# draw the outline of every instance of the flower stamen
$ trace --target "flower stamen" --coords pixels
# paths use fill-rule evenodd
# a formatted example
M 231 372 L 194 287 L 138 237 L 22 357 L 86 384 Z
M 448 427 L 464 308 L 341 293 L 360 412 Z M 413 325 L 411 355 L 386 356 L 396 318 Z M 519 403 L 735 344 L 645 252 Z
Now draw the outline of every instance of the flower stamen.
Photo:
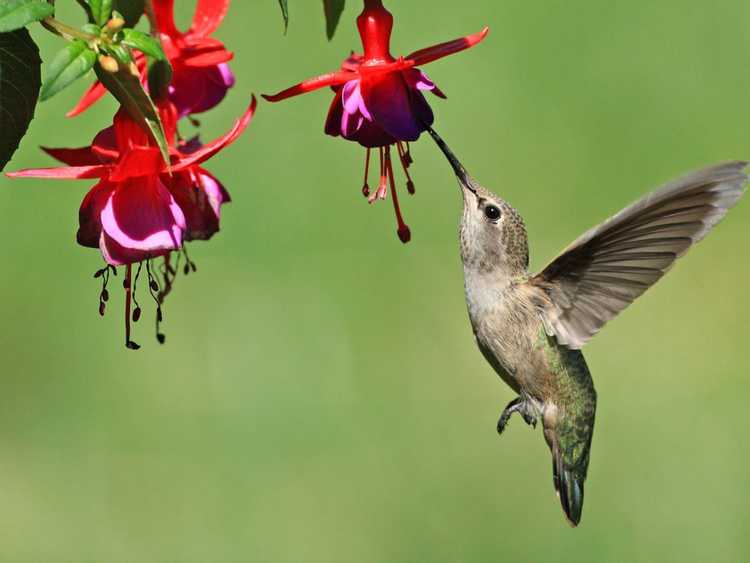
M 186 246 L 183 245 L 181 249 L 180 249 L 185 258 L 186 263 L 183 268 L 183 272 L 186 276 L 192 271 L 193 273 L 197 272 L 197 267 L 195 263 L 191 260 L 188 254 Z
M 404 244 L 409 242 L 411 238 L 411 233 L 409 228 L 405 223 L 402 216 L 398 199 L 397 194 L 391 158 L 390 146 L 385 148 L 385 161 L 387 169 L 387 173 L 390 183 L 391 194 L 398 227 L 397 228 L 397 233 L 399 238 Z
M 407 155 L 403 146 L 401 142 L 397 142 L 397 148 L 402 166 L 407 179 L 406 187 L 409 194 L 414 195 L 415 191 L 415 187 L 412 179 L 408 170 L 409 164 L 407 161 Z
M 368 182 L 369 170 L 371 153 L 371 149 L 367 148 L 366 152 L 366 156 L 364 176 L 363 186 L 362 189 L 362 193 L 364 197 L 368 197 L 370 193 L 370 188 Z
M 384 154 L 384 147 L 379 147 L 380 173 L 379 183 L 377 191 L 369 196 L 368 201 L 369 203 L 373 203 L 377 199 L 385 200 L 387 193 L 387 172 Z
M 410 144 L 407 140 L 407 142 L 405 142 L 405 161 L 407 162 L 407 166 L 411 166 L 414 162 L 412 157 L 411 154 L 410 148 Z
M 133 350 L 138 350 L 141 346 L 131 340 L 131 312 L 132 290 L 132 264 L 128 264 L 126 268 L 126 278 L 124 283 L 126 299 L 125 314 L 125 339 L 127 348 Z
M 139 320 L 142 312 L 139 304 L 137 300 L 137 284 L 142 268 L 142 262 L 139 262 L 135 277 L 133 280 L 132 295 L 133 302 L 135 306 L 132 313 L 132 322 L 135 323 Z
M 172 267 L 171 262 L 171 254 L 167 253 L 164 257 L 164 260 L 161 266 L 162 282 L 162 288 L 159 294 L 159 303 L 162 304 L 171 291 L 179 269 L 180 253 L 177 254 L 177 258 L 176 267 Z
M 151 259 L 146 260 L 146 266 L 149 283 L 149 291 L 156 305 L 155 331 L 157 340 L 160 344 L 164 344 L 166 337 L 160 330 L 160 326 L 163 320 L 163 316 L 160 299 L 161 291 L 156 277 L 153 273 L 151 267 Z
M 109 281 L 110 268 L 116 272 L 112 266 L 109 265 L 95 272 L 94 277 L 97 278 L 102 277 L 102 288 L 99 295 L 99 312 L 100 316 L 104 316 L 106 309 L 106 303 L 109 299 L 109 293 L 107 289 L 108 279 Z

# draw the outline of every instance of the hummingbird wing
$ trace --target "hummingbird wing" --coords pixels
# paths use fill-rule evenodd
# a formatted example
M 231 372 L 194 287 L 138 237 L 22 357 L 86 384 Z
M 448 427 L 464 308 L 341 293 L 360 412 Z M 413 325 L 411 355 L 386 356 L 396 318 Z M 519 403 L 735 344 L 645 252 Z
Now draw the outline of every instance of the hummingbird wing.
M 611 319 L 618 314 L 666 273 L 676 260 L 711 230 L 742 195 L 748 178 L 742 171 L 748 162 L 730 162 L 700 170 L 674 181 L 647 195 L 581 236 L 529 282 L 543 291 L 547 298 L 541 307 L 543 320 L 548 334 L 555 335 L 559 343 L 573 349 L 579 349 Z

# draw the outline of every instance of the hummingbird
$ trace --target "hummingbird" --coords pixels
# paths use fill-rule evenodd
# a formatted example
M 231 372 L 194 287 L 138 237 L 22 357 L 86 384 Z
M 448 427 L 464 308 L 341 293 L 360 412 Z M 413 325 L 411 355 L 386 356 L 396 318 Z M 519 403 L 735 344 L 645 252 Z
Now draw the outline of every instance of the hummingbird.
M 447 158 L 457 176 L 463 197 L 463 213 L 460 225 L 460 248 L 468 313 L 477 345 L 487 362 L 517 395 L 500 414 L 496 429 L 501 435 L 514 412 L 533 428 L 541 420 L 544 437 L 552 455 L 553 484 L 568 523 L 575 528 L 580 522 L 598 397 L 581 348 L 608 322 L 661 278 L 691 246 L 702 239 L 743 195 L 748 178 L 743 172 L 748 162 L 734 161 L 698 170 L 653 191 L 578 238 L 540 272 L 530 275 L 528 239 L 523 218 L 510 204 L 475 181 L 436 132 L 429 127 L 428 131 Z

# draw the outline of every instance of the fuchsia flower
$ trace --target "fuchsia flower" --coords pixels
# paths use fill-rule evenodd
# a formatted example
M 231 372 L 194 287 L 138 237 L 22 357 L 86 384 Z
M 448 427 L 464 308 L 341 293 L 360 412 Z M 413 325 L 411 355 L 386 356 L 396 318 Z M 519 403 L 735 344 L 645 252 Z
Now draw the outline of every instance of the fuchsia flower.
M 169 91 L 169 99 L 176 106 L 179 117 L 204 112 L 216 106 L 225 97 L 227 90 L 235 84 L 235 78 L 227 63 L 234 57 L 220 41 L 209 37 L 223 21 L 231 0 L 198 0 L 191 27 L 184 33 L 178 30 L 174 22 L 173 13 L 174 0 L 153 0 L 154 13 L 163 48 L 173 68 L 173 76 Z M 92 85 L 79 102 L 67 115 L 71 117 L 80 114 L 102 97 L 106 91 L 103 85 L 97 81 Z M 136 64 L 141 74 L 145 76 L 146 58 L 139 52 L 136 56 Z
M 175 144 L 177 111 L 172 102 L 164 101 L 157 104 L 167 138 L 170 142 L 170 168 L 165 164 L 153 139 L 122 108 L 116 113 L 112 127 L 99 132 L 90 146 L 76 149 L 45 149 L 49 154 L 69 166 L 61 168 L 29 169 L 7 174 L 12 177 L 83 179 L 99 178 L 99 182 L 86 195 L 80 207 L 77 240 L 83 246 L 99 248 L 108 265 L 97 273 L 97 277 L 103 277 L 104 284 L 100 298 L 100 311 L 103 315 L 108 296 L 106 285 L 110 271 L 116 273 L 115 266 L 126 265 L 126 344 L 131 348 L 138 348 L 130 339 L 131 297 L 135 300 L 135 285 L 144 262 L 149 280 L 149 290 L 157 301 L 157 328 L 161 317 L 161 303 L 171 287 L 176 271 L 170 262 L 170 251 L 180 251 L 186 260 L 185 273 L 195 269 L 184 249 L 184 241 L 210 238 L 219 228 L 220 205 L 229 200 L 228 193 L 215 177 L 201 167 L 202 163 L 236 140 L 252 119 L 256 106 L 254 96 L 250 107 L 227 134 L 204 146 L 199 143 Z M 150 261 L 157 257 L 164 257 L 162 285 L 158 283 Z M 131 268 L 137 262 L 138 270 L 131 288 Z M 140 316 L 140 309 L 136 303 L 133 320 Z M 162 342 L 164 335 L 156 334 Z
M 340 71 L 324 75 L 305 81 L 274 95 L 264 95 L 264 99 L 275 102 L 329 86 L 336 92 L 325 125 L 325 133 L 357 142 L 367 148 L 363 192 L 371 203 L 377 199 L 385 199 L 390 186 L 398 228 L 398 237 L 405 243 L 410 240 L 411 234 L 402 217 L 395 187 L 390 147 L 395 146 L 407 179 L 407 189 L 412 195 L 415 189 L 407 168 L 412 162 L 408 143 L 416 140 L 434 121 L 433 113 L 422 92 L 429 91 L 440 97 L 446 97 L 425 74 L 416 67 L 472 47 L 482 41 L 488 33 L 488 27 L 476 34 L 423 49 L 396 60 L 390 53 L 390 39 L 394 18 L 384 7 L 381 0 L 364 0 L 364 10 L 356 20 L 364 51 L 363 55 L 353 54 L 344 61 Z M 376 191 L 371 194 L 368 183 L 371 149 L 377 149 L 379 158 L 379 183 Z

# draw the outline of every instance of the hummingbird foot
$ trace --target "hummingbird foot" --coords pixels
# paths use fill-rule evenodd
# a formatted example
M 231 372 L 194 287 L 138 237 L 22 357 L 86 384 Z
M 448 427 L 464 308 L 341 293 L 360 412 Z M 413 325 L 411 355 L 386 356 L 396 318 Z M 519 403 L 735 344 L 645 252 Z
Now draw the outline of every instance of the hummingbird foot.
M 510 402 L 503 411 L 497 423 L 497 430 L 498 434 L 502 434 L 511 418 L 514 413 L 520 414 L 526 423 L 536 429 L 537 420 L 536 416 L 533 414 L 531 405 L 521 397 L 518 397 Z

